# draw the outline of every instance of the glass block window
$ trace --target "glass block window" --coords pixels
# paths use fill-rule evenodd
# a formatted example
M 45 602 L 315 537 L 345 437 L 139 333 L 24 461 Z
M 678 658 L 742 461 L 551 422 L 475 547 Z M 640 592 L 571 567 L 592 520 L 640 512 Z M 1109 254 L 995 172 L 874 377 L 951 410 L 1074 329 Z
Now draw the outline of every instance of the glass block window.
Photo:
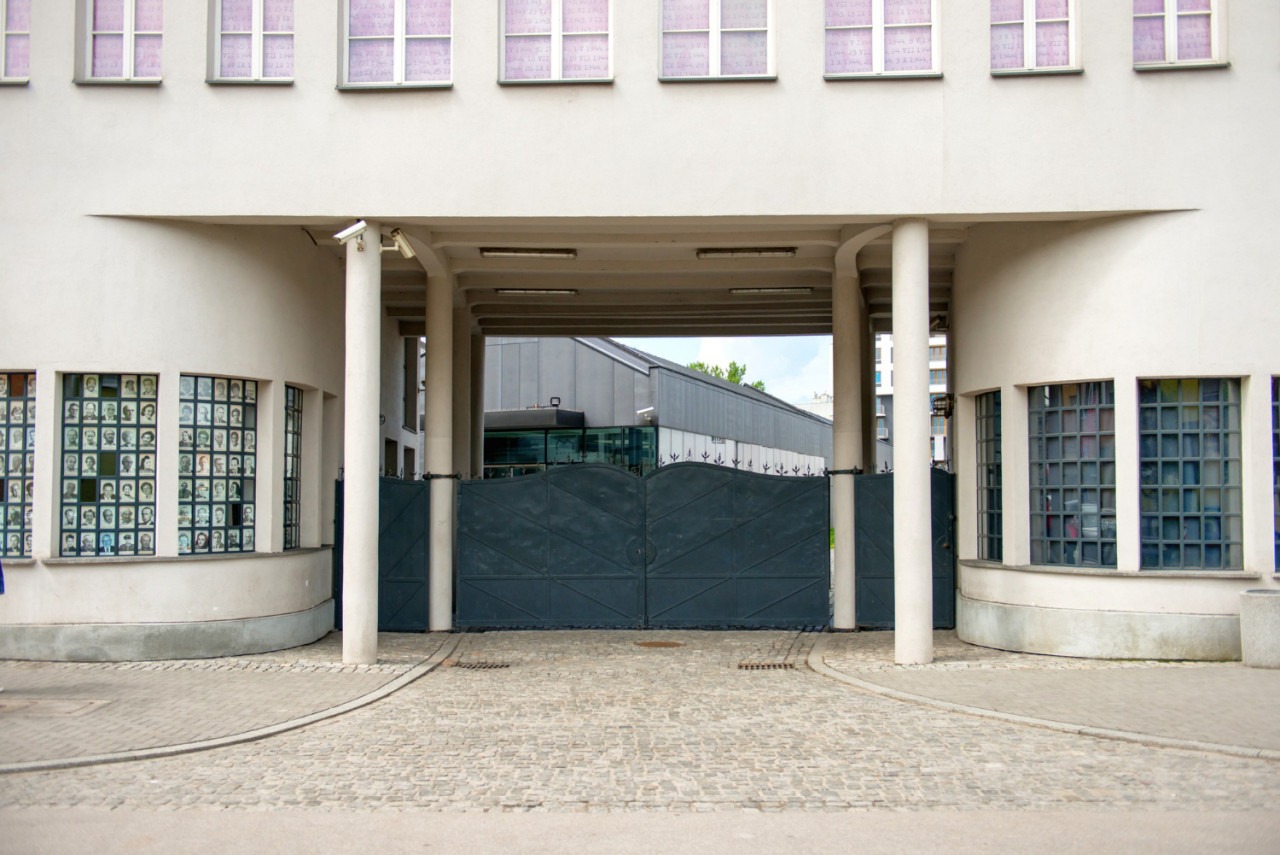
M 450 84 L 452 75 L 452 21 L 451 0 L 345 0 L 342 85 L 354 87 L 438 86 Z
M 285 81 L 292 79 L 294 59 L 294 0 L 214 0 L 215 23 L 212 32 L 216 38 L 212 55 L 211 78 L 222 82 Z
M 0 557 L 31 557 L 31 523 L 34 482 L 34 449 L 36 390 L 35 374 L 31 372 L 0 373 Z
M 1222 0 L 1133 0 L 1133 56 L 1135 67 L 1215 63 L 1223 58 L 1220 29 Z
M 158 81 L 161 75 L 163 16 L 163 0 L 90 0 L 84 4 L 86 19 L 82 21 L 83 35 L 82 79 L 125 81 L 131 80 Z
M 991 0 L 990 55 L 991 69 L 997 71 L 1073 68 L 1078 66 L 1076 42 L 1076 0 Z
M 612 79 L 610 25 L 612 0 L 503 0 L 502 81 L 507 82 L 533 82 L 607 80 Z
M 0 0 L 0 22 L 3 26 L 3 31 L 0 35 L 0 82 L 22 83 L 27 81 L 29 69 L 30 13 L 32 0 Z
M 1139 383 L 1141 563 L 1142 569 L 1242 569 L 1240 386 L 1238 379 L 1143 380 Z
M 1037 564 L 1116 567 L 1116 530 L 1114 407 L 1114 383 L 1108 381 L 1035 387 L 1029 388 L 1029 431 L 1031 562 Z
M 157 449 L 157 405 L 158 383 L 156 375 L 110 374 L 63 374 L 60 552 L 63 556 L 155 555 L 155 512 Z
M 985 560 L 1003 561 L 1002 526 L 1002 459 L 1001 394 L 999 390 L 975 396 L 975 421 L 977 478 L 977 515 L 978 557 Z
M 825 0 L 825 77 L 830 78 L 937 73 L 939 52 L 937 22 L 937 0 Z
M 663 0 L 661 75 L 662 79 L 679 79 L 717 77 L 757 78 L 774 76 L 773 0 Z
M 1280 573 L 1280 378 L 1273 378 L 1272 383 L 1273 451 L 1273 479 L 1274 491 L 1273 506 L 1274 516 L 1276 568 Z
M 256 419 L 257 381 L 234 378 L 182 375 L 180 379 L 179 429 L 178 554 L 199 554 L 255 551 Z
M 301 436 L 303 409 L 303 390 L 286 385 L 285 390 L 285 443 L 284 466 L 284 549 L 293 549 L 300 547 L 301 444 Z

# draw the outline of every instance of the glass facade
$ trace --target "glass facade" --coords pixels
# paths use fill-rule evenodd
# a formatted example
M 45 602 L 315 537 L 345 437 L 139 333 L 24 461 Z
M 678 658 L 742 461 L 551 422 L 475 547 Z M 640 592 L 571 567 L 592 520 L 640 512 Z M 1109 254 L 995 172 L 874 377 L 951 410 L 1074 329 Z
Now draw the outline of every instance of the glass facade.
M 978 557 L 985 560 L 1003 561 L 1002 523 L 1001 392 L 997 390 L 976 396 L 976 454 L 978 493 L 977 500 L 978 542 Z
M 11 558 L 31 556 L 31 524 L 34 483 L 34 452 L 36 381 L 34 372 L 0 373 L 0 555 Z
M 1031 561 L 1035 564 L 1116 567 L 1116 533 L 1114 405 L 1114 383 L 1110 381 L 1029 387 L 1029 440 Z
M 514 477 L 543 471 L 549 466 L 583 463 L 598 463 L 622 467 L 642 476 L 657 467 L 657 436 L 655 427 L 611 427 L 607 428 L 569 428 L 487 431 L 484 443 L 484 478 Z
M 285 392 L 284 515 L 284 549 L 294 549 L 300 547 L 301 436 L 303 405 L 303 390 L 286 385 Z
M 1242 543 L 1243 539 L 1241 477 L 1240 384 L 1237 379 L 1152 379 L 1139 381 L 1141 521 L 1141 565 L 1143 569 L 1240 569 L 1243 565 Z
M 184 375 L 180 376 L 178 548 L 180 555 L 255 551 L 256 437 L 257 382 L 252 380 Z

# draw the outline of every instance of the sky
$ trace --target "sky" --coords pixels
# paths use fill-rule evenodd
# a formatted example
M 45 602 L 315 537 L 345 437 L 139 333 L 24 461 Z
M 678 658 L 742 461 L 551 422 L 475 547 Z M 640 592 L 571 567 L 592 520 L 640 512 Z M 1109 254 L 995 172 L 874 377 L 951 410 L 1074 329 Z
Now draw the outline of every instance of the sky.
M 732 360 L 747 366 L 745 382 L 763 380 L 767 392 L 789 403 L 801 403 L 811 400 L 816 393 L 832 392 L 832 348 L 830 336 L 767 336 L 763 337 L 689 338 L 617 338 L 624 344 L 684 365 L 697 361 L 726 368 Z

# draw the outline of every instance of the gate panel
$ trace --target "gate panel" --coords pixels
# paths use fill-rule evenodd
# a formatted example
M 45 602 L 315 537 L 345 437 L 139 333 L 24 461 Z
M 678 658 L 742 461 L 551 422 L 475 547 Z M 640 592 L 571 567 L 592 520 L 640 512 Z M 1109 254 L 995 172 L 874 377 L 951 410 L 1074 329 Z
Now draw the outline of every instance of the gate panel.
M 378 601 L 378 630 L 390 632 L 419 632 L 428 630 L 428 501 L 427 482 L 384 478 L 379 480 Z

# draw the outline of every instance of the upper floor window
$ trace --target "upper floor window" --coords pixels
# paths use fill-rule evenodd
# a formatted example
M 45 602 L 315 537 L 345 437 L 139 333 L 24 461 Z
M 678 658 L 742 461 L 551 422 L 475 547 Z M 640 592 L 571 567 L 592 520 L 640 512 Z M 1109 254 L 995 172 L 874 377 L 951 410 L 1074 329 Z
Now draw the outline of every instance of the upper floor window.
M 930 369 L 930 385 L 945 385 L 947 381 L 945 369 Z
M 99 81 L 116 82 L 130 81 L 157 83 L 161 77 L 163 14 L 163 0 L 79 0 L 80 49 L 77 58 L 77 80 L 81 82 Z
M 1213 64 L 1220 62 L 1225 53 L 1220 25 L 1223 0 L 1134 0 L 1133 50 L 1135 66 L 1140 68 L 1192 64 Z
M 503 0 L 502 80 L 506 82 L 606 81 L 612 78 L 610 21 L 611 17 L 611 0 Z
M 939 52 L 937 18 L 937 0 L 825 0 L 825 74 L 829 78 L 887 75 L 911 75 L 939 73 Z
M 29 68 L 30 11 L 32 0 L 0 0 L 0 22 L 3 22 L 3 33 L 0 42 L 0 82 L 9 83 L 21 83 L 27 81 Z
M 1078 68 L 1077 49 L 1076 0 L 991 0 L 990 57 L 992 71 L 1019 71 Z
M 344 0 L 346 6 L 341 86 L 352 88 L 377 88 L 403 86 L 439 86 L 451 84 L 452 24 L 451 0 Z
M 662 0 L 662 79 L 713 78 L 765 78 L 775 76 L 774 61 L 773 0 Z
M 223 82 L 271 81 L 286 82 L 292 80 L 294 53 L 294 0 L 214 0 L 214 24 L 211 31 L 214 37 L 214 48 L 210 53 L 209 79 Z
M 929 347 L 929 362 L 946 361 L 946 345 L 934 345 Z

